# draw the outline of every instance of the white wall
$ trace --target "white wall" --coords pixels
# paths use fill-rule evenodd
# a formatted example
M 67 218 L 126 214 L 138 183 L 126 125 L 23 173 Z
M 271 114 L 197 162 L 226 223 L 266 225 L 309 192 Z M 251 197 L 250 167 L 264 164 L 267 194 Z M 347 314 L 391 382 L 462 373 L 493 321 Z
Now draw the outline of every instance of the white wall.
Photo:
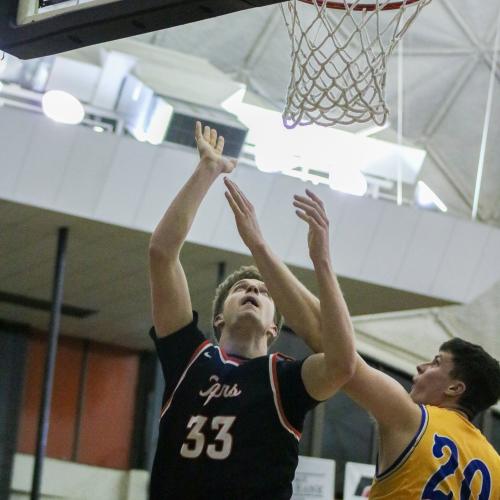
M 153 230 L 167 206 L 192 172 L 197 160 L 194 150 L 167 146 L 155 147 L 131 139 L 108 134 L 98 134 L 87 128 L 58 125 L 43 116 L 4 107 L 0 111 L 0 198 L 149 232 Z M 333 256 L 338 275 L 457 302 L 469 302 L 500 280 L 500 229 L 441 214 L 367 198 L 359 198 L 334 192 L 324 185 L 313 188 L 324 199 L 332 222 Z M 307 268 L 311 267 L 307 249 L 305 224 L 294 216 L 292 205 L 292 194 L 304 191 L 305 184 L 297 179 L 277 174 L 265 174 L 254 168 L 241 165 L 232 175 L 253 201 L 265 235 L 273 248 L 286 262 Z M 223 195 L 223 185 L 220 180 L 212 189 L 202 205 L 188 238 L 190 242 L 248 254 L 236 231 L 232 216 Z
M 62 500 L 146 500 L 149 475 L 146 471 L 133 470 L 129 471 L 121 471 L 90 466 L 46 458 L 44 462 L 43 473 L 43 480 L 41 490 L 41 498 L 56 498 Z M 23 454 L 16 454 L 15 457 L 10 500 L 24 500 L 30 498 L 32 476 L 34 460 L 32 456 Z

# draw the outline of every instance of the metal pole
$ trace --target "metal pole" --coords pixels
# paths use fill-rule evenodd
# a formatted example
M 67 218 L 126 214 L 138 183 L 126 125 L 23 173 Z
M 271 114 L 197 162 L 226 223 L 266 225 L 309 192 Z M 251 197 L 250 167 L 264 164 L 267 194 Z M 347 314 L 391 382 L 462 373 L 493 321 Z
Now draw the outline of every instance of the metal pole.
M 39 500 L 44 458 L 45 456 L 48 435 L 50 416 L 50 409 L 58 341 L 63 292 L 64 276 L 68 230 L 66 227 L 60 227 L 58 233 L 58 243 L 53 285 L 52 298 L 52 308 L 51 313 L 49 338 L 42 392 L 42 398 L 39 415 L 37 443 L 35 460 L 32 483 L 31 500 Z
M 472 214 L 473 221 L 477 218 L 479 206 L 479 200 L 481 188 L 487 145 L 492 109 L 495 84 L 495 77 L 500 41 L 500 12 L 499 14 L 497 24 L 497 28 L 494 45 L 494 51 L 491 71 L 487 98 L 486 109 L 480 152 L 473 203 Z
M 82 370 L 80 374 L 77 408 L 76 421 L 74 433 L 74 441 L 72 453 L 72 461 L 76 462 L 78 459 L 80 448 L 80 444 L 82 419 L 84 408 L 85 394 L 87 381 L 89 352 L 90 341 L 86 339 L 83 346 L 83 351 Z
M 403 39 L 401 39 L 399 43 L 398 62 L 398 112 L 397 135 L 398 146 L 402 147 L 403 139 L 403 118 L 404 96 L 404 75 L 403 70 L 404 58 L 403 60 L 404 50 Z M 400 150 L 398 155 L 397 170 L 397 205 L 401 206 L 403 202 L 403 192 L 402 169 L 402 154 Z

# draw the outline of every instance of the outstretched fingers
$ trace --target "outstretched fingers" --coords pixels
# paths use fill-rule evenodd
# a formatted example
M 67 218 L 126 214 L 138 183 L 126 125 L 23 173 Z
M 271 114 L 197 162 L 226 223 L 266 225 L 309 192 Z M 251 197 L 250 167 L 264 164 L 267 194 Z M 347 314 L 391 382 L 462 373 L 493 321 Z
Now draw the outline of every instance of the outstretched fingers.
M 253 205 L 248 199 L 244 193 L 235 182 L 230 180 L 229 182 L 232 184 L 238 193 L 240 197 L 250 211 L 254 211 L 254 207 Z
M 325 215 L 326 217 L 326 213 L 323 202 L 315 193 L 310 190 L 306 188 L 306 193 L 310 199 L 314 201 L 321 209 L 321 210 Z
M 306 190 L 307 197 L 296 195 L 294 197 L 295 200 L 305 204 L 306 205 L 314 208 L 326 224 L 328 224 L 328 218 L 322 201 L 315 195 L 310 191 Z
M 229 191 L 225 191 L 225 196 L 235 216 L 235 217 L 241 215 L 242 211 L 241 212 L 240 208 L 232 195 Z
M 219 136 L 218 141 L 217 139 L 216 149 L 218 153 L 222 154 L 224 149 L 225 140 L 223 136 Z
M 205 125 L 203 128 L 203 137 L 209 144 L 210 140 L 210 127 L 209 127 Z
M 328 220 L 316 203 L 306 198 L 296 195 L 295 194 L 293 205 L 297 208 L 301 210 L 306 214 L 320 226 L 323 227 L 328 227 Z
M 309 224 L 311 224 L 319 228 L 325 227 L 325 223 L 317 213 L 312 209 L 299 203 L 294 202 L 294 206 L 299 209 L 296 212 L 298 216 Z M 301 213 L 303 216 L 302 218 Z
M 226 186 L 234 199 L 238 205 L 241 211 L 253 211 L 253 206 L 236 184 L 232 181 L 226 177 L 224 180 Z
M 225 192 L 226 197 L 228 200 L 235 215 L 240 215 L 246 212 L 247 208 L 241 196 L 239 191 L 234 183 L 230 181 L 226 176 L 224 182 L 228 191 Z
M 249 201 L 245 194 L 239 188 L 235 183 L 235 185 L 237 190 L 239 191 L 240 195 L 247 206 L 249 210 L 254 210 L 253 204 Z
M 224 141 L 223 137 L 218 137 L 217 130 L 210 127 L 206 125 L 204 127 L 200 121 L 196 121 L 195 130 L 195 139 L 197 142 L 202 138 L 214 148 L 220 150 L 221 154 L 224 146 Z
M 305 212 L 302 210 L 297 209 L 295 212 L 298 217 L 303 220 L 308 224 L 312 224 L 317 225 L 317 222 Z
M 217 130 L 213 128 L 211 129 L 210 130 L 210 145 L 214 148 L 216 148 L 217 142 L 217 135 L 218 137 Z
M 195 130 L 195 140 L 198 142 L 203 136 L 202 129 L 202 125 L 200 121 L 196 121 Z

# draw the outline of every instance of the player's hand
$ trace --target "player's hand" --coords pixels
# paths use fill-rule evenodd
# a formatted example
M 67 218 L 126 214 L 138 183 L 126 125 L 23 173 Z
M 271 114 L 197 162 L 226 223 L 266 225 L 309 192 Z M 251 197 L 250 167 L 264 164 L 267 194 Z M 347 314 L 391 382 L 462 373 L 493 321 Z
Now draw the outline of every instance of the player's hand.
M 306 188 L 306 196 L 295 195 L 293 205 L 297 208 L 296 212 L 297 216 L 306 222 L 309 226 L 308 239 L 309 252 L 311 260 L 316 263 L 330 259 L 329 242 L 329 221 L 322 200 Z
M 200 163 L 209 168 L 213 168 L 218 173 L 228 173 L 232 172 L 236 165 L 236 160 L 223 157 L 224 143 L 224 138 L 218 135 L 216 129 L 205 126 L 202 131 L 202 126 L 201 122 L 197 121 L 195 131 L 195 138 L 200 158 Z
M 254 207 L 235 183 L 227 178 L 223 178 L 227 189 L 225 195 L 234 214 L 238 231 L 243 241 L 250 251 L 258 245 L 264 243 L 264 239 L 261 232 L 256 216 Z

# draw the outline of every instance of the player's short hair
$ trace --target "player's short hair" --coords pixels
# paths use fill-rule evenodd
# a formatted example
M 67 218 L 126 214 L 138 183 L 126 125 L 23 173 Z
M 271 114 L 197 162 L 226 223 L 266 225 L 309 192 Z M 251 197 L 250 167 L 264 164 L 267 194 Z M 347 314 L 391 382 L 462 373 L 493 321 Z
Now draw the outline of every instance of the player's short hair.
M 441 345 L 440 351 L 447 352 L 452 355 L 454 367 L 449 375 L 465 383 L 466 389 L 459 401 L 459 404 L 472 419 L 480 412 L 488 408 L 496 403 L 500 397 L 500 366 L 498 361 L 487 353 L 481 346 L 473 344 L 460 338 L 454 338 Z
M 212 306 L 212 325 L 215 337 L 217 341 L 220 340 L 220 334 L 215 327 L 214 323 L 216 316 L 222 312 L 225 300 L 234 284 L 243 279 L 255 279 L 264 282 L 263 278 L 258 270 L 255 266 L 242 266 L 227 277 L 224 281 L 220 283 L 216 289 L 215 295 Z M 275 306 L 275 310 L 274 321 L 277 327 L 277 334 L 279 334 L 284 322 L 283 316 L 281 314 Z M 276 336 L 274 340 L 269 343 L 268 346 L 278 337 Z

